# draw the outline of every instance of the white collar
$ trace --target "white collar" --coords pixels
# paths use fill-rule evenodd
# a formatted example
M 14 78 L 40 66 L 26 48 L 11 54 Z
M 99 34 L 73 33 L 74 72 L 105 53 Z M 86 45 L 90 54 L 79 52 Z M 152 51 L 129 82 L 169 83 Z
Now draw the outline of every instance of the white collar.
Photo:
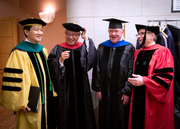
M 152 42 L 152 43 L 148 45 L 148 47 L 155 44 L 155 42 Z
M 30 42 L 26 37 L 25 41 Z

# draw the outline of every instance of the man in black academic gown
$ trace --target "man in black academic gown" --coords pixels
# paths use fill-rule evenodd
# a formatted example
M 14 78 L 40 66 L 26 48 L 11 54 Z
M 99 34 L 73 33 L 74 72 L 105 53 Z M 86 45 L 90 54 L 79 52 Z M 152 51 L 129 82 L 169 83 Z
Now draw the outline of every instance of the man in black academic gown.
M 102 43 L 98 46 L 97 55 L 98 55 L 97 60 L 97 64 L 95 68 L 94 66 L 93 72 L 92 89 L 96 92 L 99 99 L 99 129 L 127 129 L 128 125 L 129 100 L 131 92 L 131 86 L 128 82 L 127 79 L 131 76 L 133 69 L 133 63 L 134 51 L 135 49 L 132 44 L 121 39 L 123 32 L 122 23 L 126 23 L 128 22 L 113 18 L 109 19 L 104 19 L 104 21 L 106 21 L 110 22 L 108 31 L 109 33 L 109 37 L 110 39 Z
M 58 128 L 63 129 L 96 129 L 96 126 L 94 113 L 89 82 L 88 77 L 88 71 L 94 66 L 96 59 L 96 49 L 92 40 L 92 39 L 88 38 L 85 29 L 80 26 L 76 24 L 70 23 L 64 23 L 63 26 L 65 30 L 66 41 L 55 46 L 50 53 L 48 59 L 52 81 L 54 85 L 55 90 L 58 95 L 58 110 L 57 110 L 59 123 Z M 84 43 L 78 42 L 80 35 L 84 39 Z

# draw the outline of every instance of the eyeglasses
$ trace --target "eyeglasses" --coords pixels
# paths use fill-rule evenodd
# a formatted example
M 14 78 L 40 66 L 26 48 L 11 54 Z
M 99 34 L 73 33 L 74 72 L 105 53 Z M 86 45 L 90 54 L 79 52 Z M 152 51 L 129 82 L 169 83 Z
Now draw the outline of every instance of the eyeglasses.
M 144 36 L 145 34 L 145 32 L 143 32 L 135 35 L 136 37 L 140 36 Z
M 108 32 L 112 34 L 113 33 L 117 34 L 118 33 L 122 31 L 120 30 L 108 30 Z
M 79 33 L 74 34 L 76 33 L 71 34 L 66 32 L 65 33 L 66 35 L 70 37 L 70 36 L 74 37 L 79 36 Z

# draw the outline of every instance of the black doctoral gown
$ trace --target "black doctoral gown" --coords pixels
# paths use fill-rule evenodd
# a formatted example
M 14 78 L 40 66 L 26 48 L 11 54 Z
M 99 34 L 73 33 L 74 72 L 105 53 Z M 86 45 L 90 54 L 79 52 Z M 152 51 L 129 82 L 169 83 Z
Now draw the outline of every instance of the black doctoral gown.
M 68 45 L 67 43 L 63 43 L 59 44 L 54 47 L 49 55 L 48 60 L 51 75 L 54 86 L 56 91 L 58 95 L 58 118 L 57 118 L 59 122 L 58 128 L 63 129 L 96 129 L 95 117 L 93 107 L 91 95 L 90 84 L 89 86 L 88 73 L 86 72 L 92 68 L 95 63 L 96 55 L 96 49 L 92 40 L 90 38 L 89 40 L 89 50 L 87 53 L 86 45 L 87 44 L 78 42 L 73 46 Z M 70 57 L 64 61 L 64 66 L 60 66 L 59 58 L 60 58 L 62 52 L 67 50 L 70 51 Z
M 125 106 L 123 105 L 123 101 L 121 100 L 122 94 L 126 94 L 126 95 L 130 96 L 131 92 L 131 87 L 132 87 L 128 82 L 128 77 L 131 77 L 133 69 L 134 49 L 135 51 L 135 49 L 132 44 L 128 43 L 128 45 L 127 45 L 125 41 L 120 41 L 118 45 L 116 47 L 112 47 L 103 45 L 104 43 L 100 44 L 97 50 L 98 59 L 96 68 L 95 66 L 93 70 L 93 75 L 92 86 L 93 90 L 97 92 L 101 92 L 102 96 L 102 98 L 99 102 L 99 129 L 127 129 L 128 127 L 128 120 L 129 104 Z M 126 44 L 126 45 L 121 46 L 121 44 Z M 113 46 L 117 44 L 112 45 Z M 106 41 L 109 42 L 111 41 Z

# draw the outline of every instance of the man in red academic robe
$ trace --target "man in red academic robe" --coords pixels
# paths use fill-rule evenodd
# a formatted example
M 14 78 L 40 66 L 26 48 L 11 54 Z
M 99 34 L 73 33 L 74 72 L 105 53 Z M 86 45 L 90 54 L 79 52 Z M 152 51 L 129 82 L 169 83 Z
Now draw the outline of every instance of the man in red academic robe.
M 136 25 L 138 33 L 138 38 L 139 42 L 142 46 L 142 49 L 136 50 L 134 55 L 135 57 L 133 69 L 133 78 L 129 78 L 128 80 L 133 86 L 130 108 L 129 119 L 129 129 L 174 129 L 174 115 L 173 92 L 174 70 L 174 63 L 172 55 L 169 49 L 161 45 L 155 44 L 156 36 L 159 32 L 159 27 L 152 26 Z

